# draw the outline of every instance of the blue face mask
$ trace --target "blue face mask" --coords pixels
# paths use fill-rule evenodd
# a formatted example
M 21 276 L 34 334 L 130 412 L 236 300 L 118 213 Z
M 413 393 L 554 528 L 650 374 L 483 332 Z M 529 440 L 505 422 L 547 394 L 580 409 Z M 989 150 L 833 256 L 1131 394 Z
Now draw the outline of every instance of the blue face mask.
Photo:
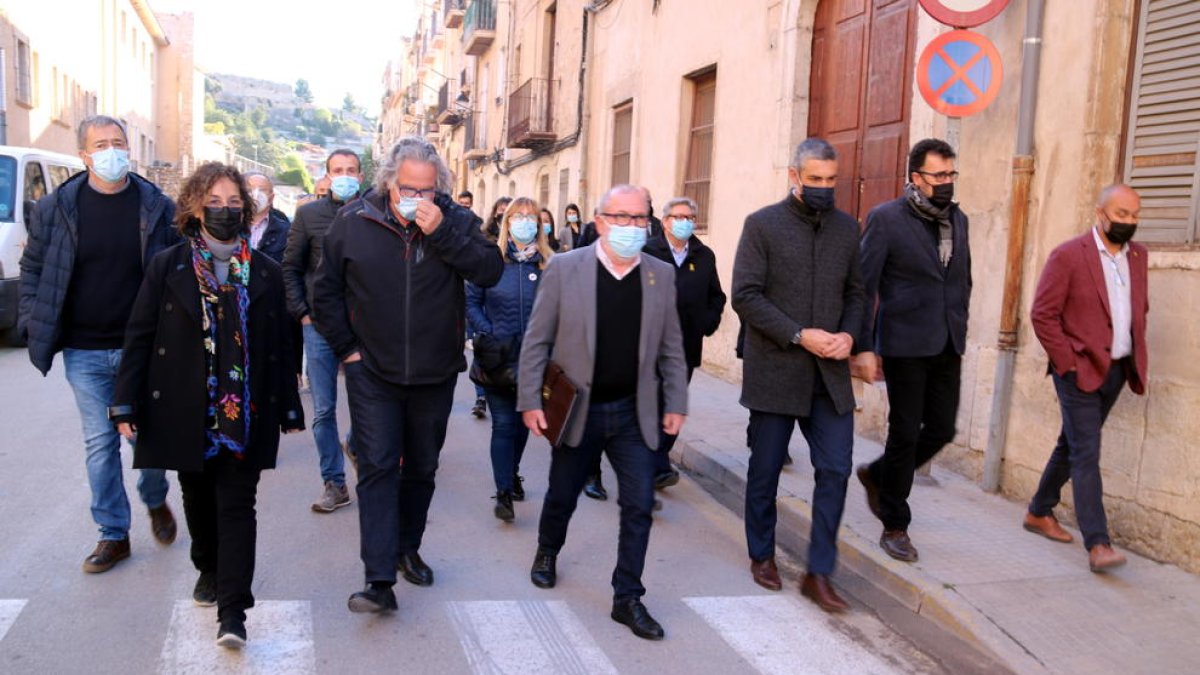
M 579 221 L 579 219 L 578 215 L 572 214 L 568 214 L 567 217 L 567 221 L 570 223 L 575 223 Z
M 553 225 L 549 222 L 542 223 L 543 231 L 547 236 L 551 235 L 553 231 Z
M 638 255 L 644 247 L 647 237 L 647 228 L 633 225 L 627 226 L 610 225 L 607 238 L 610 248 L 620 258 L 629 259 Z
M 671 230 L 672 235 L 678 240 L 683 241 L 687 241 L 692 235 L 694 231 L 694 221 L 687 219 L 673 219 Z
M 513 239 L 520 245 L 527 245 L 536 239 L 538 229 L 537 222 L 534 218 L 530 217 L 521 217 L 510 219 L 510 233 Z
M 410 222 L 414 221 L 419 204 L 422 202 L 422 199 L 415 197 L 401 197 L 396 205 L 396 209 L 399 215 L 405 220 Z
M 92 170 L 98 177 L 107 182 L 116 182 L 121 180 L 127 175 L 129 168 L 129 151 L 112 147 L 90 154 L 93 161 Z
M 357 194 L 360 184 L 359 179 L 353 176 L 346 175 L 342 175 L 333 178 L 331 182 L 331 192 L 336 199 L 340 201 L 346 201 Z

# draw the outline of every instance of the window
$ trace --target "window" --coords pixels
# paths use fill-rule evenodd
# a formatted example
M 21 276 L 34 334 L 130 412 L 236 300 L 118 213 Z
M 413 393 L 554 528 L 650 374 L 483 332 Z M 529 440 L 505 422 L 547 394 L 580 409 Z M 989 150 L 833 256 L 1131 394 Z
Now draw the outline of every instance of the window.
M 630 183 L 630 174 L 633 110 L 633 103 L 627 103 L 615 109 L 613 121 L 613 132 L 611 178 L 611 185 L 617 185 Z
M 49 170 L 51 185 L 56 189 L 78 171 L 75 168 L 67 166 L 55 164 L 49 164 Z
M 549 208 L 550 194 L 550 178 L 548 173 L 541 175 L 539 182 L 539 203 L 541 208 Z
M 28 43 L 24 41 L 18 40 L 17 45 L 17 67 L 16 100 L 28 106 L 36 105 L 34 98 L 33 60 Z
M 36 201 L 47 194 L 47 190 L 45 178 L 40 164 L 36 161 L 28 161 L 25 166 L 24 197 L 26 201 Z
M 715 116 L 716 71 L 710 71 L 701 75 L 691 78 L 693 93 L 692 109 L 682 194 L 696 201 L 699 207 L 695 225 L 698 232 L 706 232 L 708 227 L 709 203 L 712 171 L 713 135 Z
M 1200 0 L 1143 0 L 1140 7 L 1131 93 L 1127 122 L 1122 173 L 1124 180 L 1141 193 L 1142 201 L 1138 237 L 1140 241 L 1167 243 L 1198 243 L 1200 211 L 1200 71 L 1195 38 L 1200 31 Z
M 558 212 L 561 212 L 569 202 L 569 191 L 570 169 L 561 169 L 559 176 Z

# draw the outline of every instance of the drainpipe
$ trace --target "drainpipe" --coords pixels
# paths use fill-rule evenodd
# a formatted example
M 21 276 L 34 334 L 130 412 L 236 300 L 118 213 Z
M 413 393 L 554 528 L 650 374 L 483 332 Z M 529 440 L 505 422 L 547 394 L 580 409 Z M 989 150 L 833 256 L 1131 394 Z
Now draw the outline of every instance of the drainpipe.
M 581 90 L 579 110 L 580 115 L 579 136 L 579 153 L 580 161 L 578 173 L 578 198 L 576 202 L 580 207 L 581 229 L 592 209 L 588 199 L 588 168 L 590 125 L 591 120 L 590 105 L 591 70 L 594 63 L 594 47 L 596 35 L 589 35 L 589 25 L 590 15 L 598 12 L 609 3 L 601 1 L 592 3 L 584 7 L 583 21 L 584 39 L 581 61 L 580 86 Z
M 993 396 L 981 487 L 988 492 L 998 492 L 1011 408 L 1013 382 L 1018 345 L 1019 318 L 1025 242 L 1030 203 L 1030 187 L 1034 173 L 1033 138 L 1040 64 L 1044 0 L 1028 0 L 1025 35 L 1022 53 L 1022 73 L 1016 146 L 1012 166 L 1011 217 L 1008 235 L 1006 265 Z

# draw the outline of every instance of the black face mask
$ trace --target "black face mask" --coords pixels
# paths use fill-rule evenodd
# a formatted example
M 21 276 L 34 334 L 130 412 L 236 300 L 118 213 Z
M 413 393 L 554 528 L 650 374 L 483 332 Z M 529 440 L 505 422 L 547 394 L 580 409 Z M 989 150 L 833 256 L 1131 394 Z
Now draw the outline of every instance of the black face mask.
M 203 228 L 215 239 L 225 242 L 235 239 L 243 230 L 243 212 L 242 208 L 226 207 L 217 208 L 211 207 L 205 207 L 204 211 Z
M 1132 239 L 1136 232 L 1137 228 L 1137 223 L 1128 223 L 1109 220 L 1109 228 L 1106 233 L 1108 240 L 1117 245 L 1123 245 Z
M 937 208 L 942 209 L 948 207 L 952 202 L 954 195 L 955 187 L 955 183 L 945 183 L 932 186 L 932 194 L 929 198 L 930 203 Z
M 802 185 L 800 192 L 800 197 L 803 202 L 812 209 L 819 212 L 831 210 L 835 204 L 835 188 L 829 187 L 818 187 Z

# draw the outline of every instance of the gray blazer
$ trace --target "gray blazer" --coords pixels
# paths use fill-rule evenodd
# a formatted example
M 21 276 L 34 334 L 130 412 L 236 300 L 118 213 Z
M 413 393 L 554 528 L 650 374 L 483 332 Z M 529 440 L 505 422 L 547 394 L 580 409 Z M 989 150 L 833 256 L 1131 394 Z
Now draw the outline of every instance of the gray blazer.
M 541 390 L 546 366 L 552 358 L 579 389 L 579 399 L 567 426 L 564 444 L 576 447 L 582 440 L 587 420 L 596 346 L 596 297 L 598 262 L 594 245 L 553 256 L 543 274 L 523 343 L 519 364 L 517 409 L 522 412 L 542 409 Z M 647 446 L 653 449 L 658 447 L 662 415 L 659 409 L 659 387 L 661 381 L 665 413 L 687 414 L 687 371 L 676 304 L 673 266 L 642 253 L 638 271 L 642 285 L 642 301 L 637 402 L 639 426 Z

